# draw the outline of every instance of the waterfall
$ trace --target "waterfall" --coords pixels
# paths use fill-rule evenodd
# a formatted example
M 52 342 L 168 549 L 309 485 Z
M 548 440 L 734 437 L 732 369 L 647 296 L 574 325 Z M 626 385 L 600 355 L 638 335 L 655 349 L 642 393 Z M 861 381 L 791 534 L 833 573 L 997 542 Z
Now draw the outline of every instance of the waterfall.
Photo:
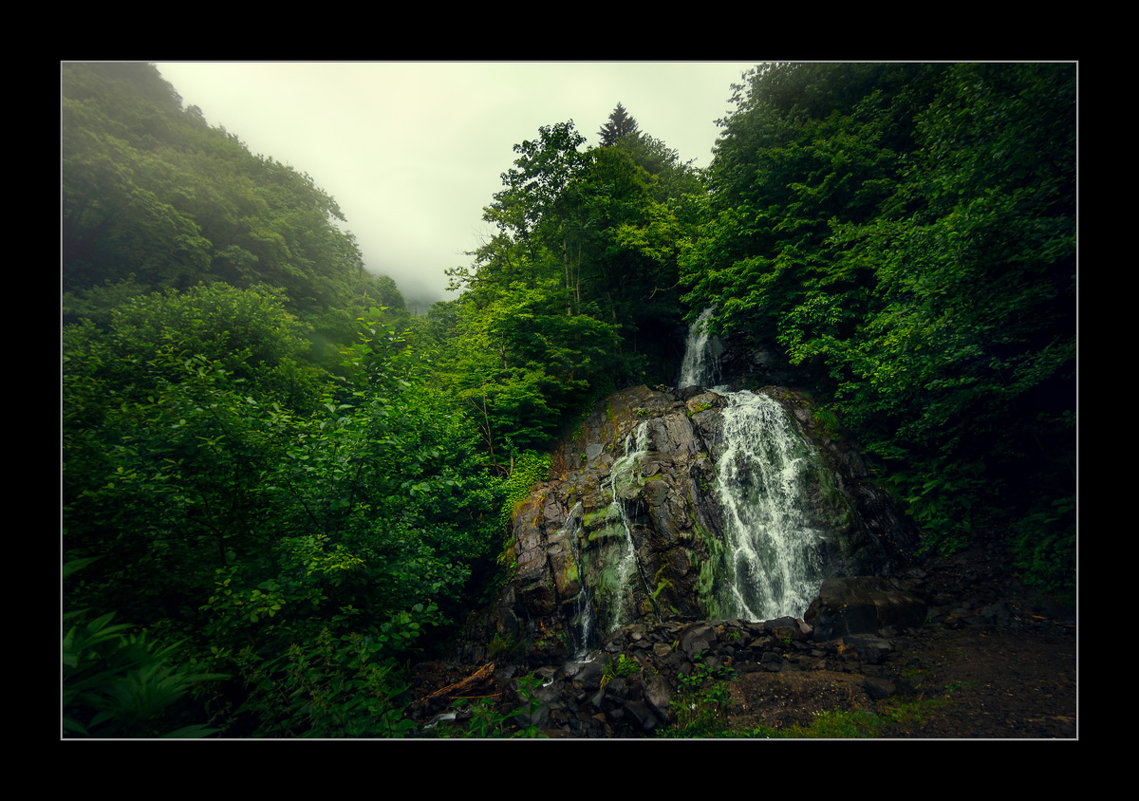
M 712 386 L 719 378 L 719 358 L 722 348 L 718 339 L 708 333 L 707 324 L 714 310 L 710 307 L 704 310 L 690 328 L 678 383 L 678 387 L 695 386 Z
M 822 582 L 824 536 L 805 515 L 805 495 L 810 474 L 814 467 L 810 446 L 795 432 L 783 408 L 769 396 L 744 391 L 731 394 L 723 416 L 724 449 L 717 463 L 717 494 L 724 520 L 725 591 L 721 592 L 721 611 L 728 617 L 764 620 L 782 616 L 802 617 Z
M 605 569 L 601 590 L 609 599 L 604 606 L 609 612 L 605 633 L 611 632 L 628 620 L 634 611 L 634 594 L 631 579 L 635 573 L 639 574 L 635 545 L 633 541 L 629 515 L 623 499 L 634 495 L 641 479 L 639 471 L 640 462 L 648 447 L 648 422 L 644 421 L 639 424 L 634 433 L 626 437 L 624 454 L 613 463 L 610 473 L 610 489 L 612 500 L 606 513 L 607 519 L 614 522 L 608 530 L 618 535 L 619 541 L 615 555 L 616 559 Z
M 722 617 L 764 620 L 785 616 L 801 618 L 822 582 L 824 536 L 806 515 L 806 494 L 816 457 L 808 443 L 798 435 L 780 404 L 768 396 L 747 391 L 725 392 L 718 390 L 729 402 L 723 413 L 721 452 L 716 465 L 716 494 L 723 513 L 724 551 L 715 590 Z M 705 310 L 690 329 L 682 370 L 682 380 L 703 386 L 700 380 L 718 380 L 715 369 L 708 364 L 710 357 L 706 325 L 712 310 Z
M 582 518 L 582 504 L 579 500 L 570 513 L 565 527 L 561 533 L 568 533 L 573 557 L 578 574 L 580 588 L 573 605 L 573 614 L 569 626 L 575 658 L 582 658 L 587 654 L 593 638 L 595 629 L 591 596 L 588 584 L 585 580 L 585 569 L 580 544 L 583 529 Z

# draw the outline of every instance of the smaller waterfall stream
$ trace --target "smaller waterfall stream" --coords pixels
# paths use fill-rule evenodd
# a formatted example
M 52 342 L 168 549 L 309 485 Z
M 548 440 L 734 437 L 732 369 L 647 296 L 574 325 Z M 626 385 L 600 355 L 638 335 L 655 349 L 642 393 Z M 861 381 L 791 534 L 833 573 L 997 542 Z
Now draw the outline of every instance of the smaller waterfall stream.
M 609 487 L 612 501 L 604 513 L 606 524 L 602 533 L 608 544 L 600 551 L 603 555 L 599 579 L 594 589 L 597 599 L 597 608 L 604 612 L 602 635 L 612 632 L 635 616 L 634 579 L 641 579 L 629 513 L 625 502 L 634 496 L 641 480 L 640 463 L 648 447 L 648 422 L 642 422 L 625 440 L 624 454 L 614 461 L 610 470 Z
M 716 465 L 717 476 L 716 493 L 723 512 L 724 555 L 716 593 L 721 617 L 763 620 L 784 616 L 802 617 L 822 582 L 824 537 L 806 515 L 805 495 L 815 460 L 810 445 L 798 435 L 780 404 L 768 396 L 747 391 L 729 392 L 717 388 L 729 401 L 723 415 L 721 452 Z M 680 384 L 706 386 L 706 382 L 719 379 L 706 328 L 713 310 L 705 309 L 689 331 Z
M 690 328 L 678 383 L 678 387 L 695 386 L 713 387 L 720 377 L 719 352 L 719 342 L 710 335 L 707 329 L 707 324 L 712 316 L 713 308 L 706 308 Z
M 592 600 L 589 586 L 585 579 L 585 571 L 580 542 L 583 528 L 582 519 L 582 504 L 579 500 L 571 511 L 563 533 L 568 534 L 575 566 L 578 574 L 580 588 L 573 606 L 573 613 L 569 628 L 575 658 L 584 658 L 590 648 L 595 632 L 595 626 Z

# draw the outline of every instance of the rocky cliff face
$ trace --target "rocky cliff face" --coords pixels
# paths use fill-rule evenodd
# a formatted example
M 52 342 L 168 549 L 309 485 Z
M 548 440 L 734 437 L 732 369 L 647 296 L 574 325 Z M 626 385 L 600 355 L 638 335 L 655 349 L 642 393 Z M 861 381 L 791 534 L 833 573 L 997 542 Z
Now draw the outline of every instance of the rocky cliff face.
M 463 657 L 472 661 L 494 658 L 534 666 L 583 657 L 614 632 L 633 623 L 731 619 L 802 618 L 825 579 L 836 576 L 888 575 L 904 562 L 914 543 L 914 532 L 875 485 L 858 454 L 819 423 L 806 395 L 773 386 L 754 394 L 710 391 L 695 387 L 676 391 L 640 386 L 617 393 L 598 406 L 556 453 L 550 480 L 538 486 L 514 513 L 512 554 L 518 569 L 496 604 L 474 623 Z M 770 430 L 740 434 L 740 417 L 760 414 Z

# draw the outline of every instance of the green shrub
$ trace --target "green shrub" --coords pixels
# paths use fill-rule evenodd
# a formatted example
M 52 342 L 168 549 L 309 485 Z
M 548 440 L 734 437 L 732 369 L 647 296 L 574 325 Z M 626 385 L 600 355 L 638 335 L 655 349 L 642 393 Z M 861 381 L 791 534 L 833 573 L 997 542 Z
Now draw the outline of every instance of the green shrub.
M 203 737 L 218 731 L 203 724 L 179 722 L 186 713 L 181 704 L 195 684 L 228 677 L 222 674 L 197 673 L 173 664 L 178 644 L 163 646 L 148 639 L 146 632 L 132 632 L 129 625 L 111 623 L 115 613 L 108 613 L 83 622 L 83 612 L 66 616 L 73 624 L 63 638 L 62 656 L 63 668 L 63 732 L 65 737 L 151 738 L 156 737 Z

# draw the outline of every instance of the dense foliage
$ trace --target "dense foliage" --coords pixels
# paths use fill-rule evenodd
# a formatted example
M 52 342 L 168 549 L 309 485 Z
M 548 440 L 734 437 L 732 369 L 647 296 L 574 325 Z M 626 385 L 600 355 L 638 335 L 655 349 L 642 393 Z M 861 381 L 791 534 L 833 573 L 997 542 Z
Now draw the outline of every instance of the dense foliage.
M 681 309 L 678 302 L 677 239 L 696 223 L 691 194 L 701 189 L 696 173 L 661 143 L 635 131 L 617 138 L 610 147 L 582 150 L 585 139 L 570 121 L 540 128 L 538 139 L 515 145 L 515 168 L 502 175 L 504 187 L 483 214 L 498 233 L 475 252 L 473 266 L 451 270 L 454 286 L 465 291 L 456 303 L 456 329 L 460 344 L 450 372 L 455 390 L 476 411 L 489 449 L 545 447 L 587 403 L 616 388 L 640 381 L 671 381 L 674 372 Z
M 223 131 L 206 127 L 194 109 L 183 111 L 169 86 L 147 65 L 64 65 L 64 110 L 63 549 L 65 564 L 64 717 L 68 733 L 147 736 L 218 731 L 228 735 L 383 735 L 401 732 L 399 675 L 409 656 L 442 641 L 497 576 L 505 490 L 462 406 L 433 389 L 430 326 L 414 337 L 394 283 L 362 273 L 354 242 L 335 225 L 335 204 L 301 175 L 250 153 Z
M 451 273 L 458 297 L 412 319 L 391 279 L 368 274 L 337 205 L 304 174 L 247 150 L 236 137 L 206 124 L 148 64 L 64 64 L 63 69 L 62 493 L 64 726 L 68 736 L 396 736 L 407 733 L 402 682 L 409 659 L 438 651 L 469 612 L 495 592 L 510 565 L 499 562 L 511 508 L 549 468 L 544 452 L 594 399 L 630 383 L 673 383 L 686 320 L 713 306 L 715 328 L 741 345 L 775 347 L 814 381 L 814 391 L 858 438 L 935 548 L 950 549 L 981 535 L 1006 538 L 1029 579 L 1052 589 L 1074 582 L 1075 434 L 1075 75 L 1071 64 L 768 64 L 745 77 L 706 172 L 684 163 L 618 104 L 590 149 L 571 120 L 549 125 L 513 148 L 517 158 L 483 214 L 496 232 Z
M 1074 579 L 1076 283 L 1075 200 L 1075 68 L 1056 64 L 858 65 L 773 65 L 756 71 L 739 94 L 739 109 L 726 121 L 710 176 L 710 218 L 684 260 L 685 299 L 694 309 L 714 305 L 718 329 L 757 343 L 777 341 L 794 363 L 814 368 L 838 415 L 882 462 L 889 480 L 934 544 L 950 547 L 996 531 L 1016 541 L 1018 558 L 1031 580 L 1058 587 Z

